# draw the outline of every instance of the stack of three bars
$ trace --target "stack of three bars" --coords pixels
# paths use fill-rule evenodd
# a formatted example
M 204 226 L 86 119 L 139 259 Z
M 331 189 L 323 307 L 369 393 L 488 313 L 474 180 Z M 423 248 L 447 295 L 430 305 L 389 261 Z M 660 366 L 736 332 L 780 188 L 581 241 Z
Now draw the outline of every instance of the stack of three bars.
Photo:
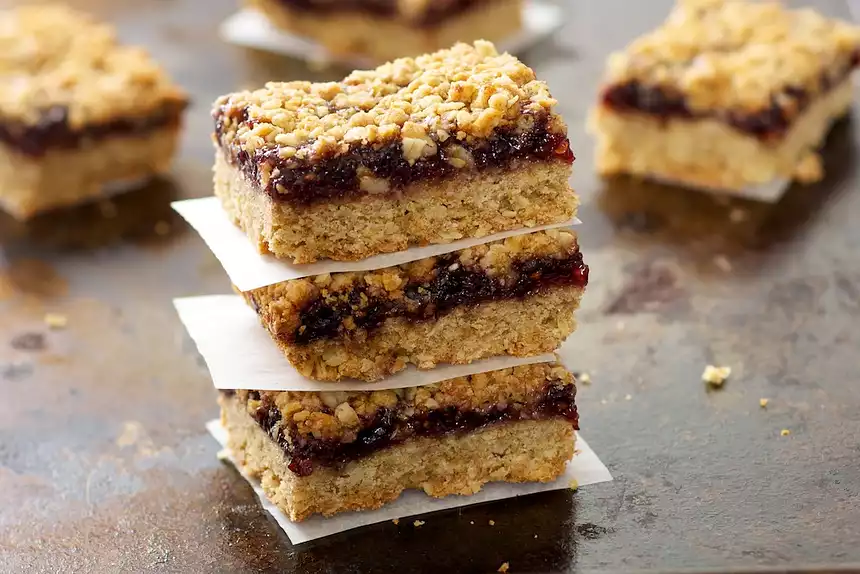
M 295 522 L 317 513 L 328 516 L 342 511 L 377 508 L 413 487 L 435 496 L 476 493 L 488 481 L 550 481 L 560 476 L 574 451 L 574 432 L 578 424 L 573 377 L 560 365 L 537 356 L 554 351 L 575 328 L 573 317 L 589 275 L 569 226 L 578 202 L 568 183 L 573 158 L 562 119 L 552 111 L 555 101 L 530 68 L 484 41 L 412 59 L 400 59 L 371 71 L 356 71 L 339 83 L 271 83 L 261 90 L 225 95 L 215 103 L 215 191 L 228 215 L 263 252 L 296 267 L 324 260 L 358 261 L 353 270 L 305 276 L 241 293 L 295 370 L 319 383 L 319 391 L 223 390 L 219 399 L 233 457 L 247 474 L 258 478 L 267 496 Z M 385 388 L 386 378 L 405 369 L 469 364 L 494 357 L 507 357 L 509 367 L 407 388 Z M 437 254 L 365 272 L 359 259 L 410 249 L 423 253 L 430 244 Z M 384 383 L 375 390 L 350 390 L 354 381 Z M 464 248 L 458 241 L 480 238 Z

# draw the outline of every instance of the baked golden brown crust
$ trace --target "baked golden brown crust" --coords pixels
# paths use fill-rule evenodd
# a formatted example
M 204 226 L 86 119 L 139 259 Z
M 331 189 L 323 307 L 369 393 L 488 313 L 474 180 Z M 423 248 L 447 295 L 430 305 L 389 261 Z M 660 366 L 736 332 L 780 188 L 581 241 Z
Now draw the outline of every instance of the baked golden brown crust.
M 4 77 L 0 102 L 0 121 L 6 122 L 12 120 L 21 125 L 32 126 L 43 120 L 46 110 L 61 108 L 65 111 L 65 120 L 69 129 L 75 130 L 121 118 L 146 118 L 169 107 L 180 110 L 185 106 L 186 96 L 170 79 L 159 65 L 142 48 L 119 45 L 113 28 L 86 15 L 61 5 L 38 5 L 21 7 L 0 13 L 0 69 Z
M 812 100 L 825 91 L 832 82 L 840 80 L 846 69 L 856 65 L 860 44 L 860 27 L 822 16 L 811 9 L 791 10 L 777 1 L 724 0 L 679 0 L 666 21 L 657 29 L 637 39 L 626 50 L 610 56 L 606 84 L 617 85 L 635 82 L 641 86 L 661 87 L 684 96 L 686 106 L 693 112 L 717 110 L 757 111 L 771 106 L 773 98 L 789 88 L 802 91 Z
M 396 499 L 407 489 L 421 489 L 430 496 L 469 495 L 478 492 L 487 482 L 549 482 L 561 475 L 574 450 L 573 424 L 564 419 L 531 420 L 496 424 L 475 432 L 449 435 L 438 438 L 419 437 L 348 463 L 343 468 L 320 468 L 307 476 L 298 476 L 289 469 L 289 461 L 283 450 L 264 432 L 235 398 L 221 395 L 222 422 L 228 432 L 228 447 L 240 468 L 251 477 L 258 479 L 268 498 L 293 521 L 300 521 L 314 514 L 329 516 L 343 511 L 376 509 Z
M 488 412 L 502 405 L 506 408 L 510 406 L 519 411 L 533 409 L 539 402 L 545 399 L 548 387 L 559 390 L 569 386 L 571 398 L 575 395 L 573 376 L 558 363 L 538 363 L 451 379 L 425 386 L 368 392 L 342 391 L 303 392 L 234 390 L 238 401 L 245 405 L 249 415 L 255 416 L 261 408 L 277 410 L 278 436 L 289 442 L 294 435 L 312 437 L 318 439 L 335 439 L 341 443 L 354 442 L 359 431 L 373 424 L 374 419 L 384 410 L 394 411 L 396 420 L 426 417 L 435 411 L 451 409 L 462 412 Z
M 548 117 L 547 129 L 554 133 L 566 133 L 566 127 L 560 117 L 552 112 L 556 102 L 545 83 L 536 79 L 534 71 L 509 54 L 498 54 L 492 43 L 479 41 L 472 45 L 459 43 L 450 49 L 414 58 L 403 58 L 371 70 L 354 72 L 340 82 L 270 82 L 262 89 L 229 94 L 215 101 L 213 113 L 219 122 L 218 137 L 220 144 L 236 152 L 254 153 L 260 150 L 275 150 L 279 159 L 308 162 L 345 155 L 354 146 L 381 147 L 397 141 L 405 159 L 412 163 L 445 151 L 451 165 L 460 169 L 470 163 L 456 145 L 489 138 L 496 130 L 509 129 L 522 131 L 532 128 L 536 117 Z M 271 173 L 260 173 L 260 182 L 264 187 Z M 374 187 L 376 182 L 361 182 L 366 187 Z

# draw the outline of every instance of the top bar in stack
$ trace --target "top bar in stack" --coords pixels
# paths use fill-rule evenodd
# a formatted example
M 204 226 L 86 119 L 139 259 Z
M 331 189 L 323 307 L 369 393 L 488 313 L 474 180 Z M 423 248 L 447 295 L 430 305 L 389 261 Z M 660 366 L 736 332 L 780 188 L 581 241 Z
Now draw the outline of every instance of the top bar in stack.
M 624 52 L 612 56 L 599 103 L 589 123 L 598 140 L 596 167 L 605 175 L 627 173 L 675 181 L 694 186 L 738 191 L 780 179 L 813 181 L 823 175 L 817 151 L 833 121 L 846 113 L 852 102 L 851 73 L 860 61 L 860 28 L 824 17 L 809 9 L 789 10 L 777 2 L 753 2 L 741 0 L 680 0 L 663 26 L 633 42 Z
M 216 121 L 215 191 L 228 213 L 262 251 L 303 264 L 323 259 L 356 260 L 430 243 L 445 243 L 468 237 L 481 237 L 502 231 L 567 221 L 575 215 L 576 198 L 568 183 L 573 158 L 563 120 L 552 110 L 556 102 L 532 70 L 509 54 L 498 54 L 491 43 L 480 41 L 412 59 L 400 59 L 370 71 L 355 71 L 340 82 L 322 83 L 296 82 L 267 84 L 265 88 L 226 95 L 216 101 L 213 113 Z

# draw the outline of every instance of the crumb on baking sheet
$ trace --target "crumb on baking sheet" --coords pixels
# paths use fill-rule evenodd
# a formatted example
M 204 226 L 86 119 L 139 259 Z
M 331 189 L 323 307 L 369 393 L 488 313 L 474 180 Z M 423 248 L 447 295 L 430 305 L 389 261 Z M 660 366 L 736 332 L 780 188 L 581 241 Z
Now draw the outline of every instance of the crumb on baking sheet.
M 417 528 L 425 524 L 425 522 L 420 520 L 416 520 L 413 522 L 413 526 Z
M 726 256 L 722 255 L 716 255 L 713 260 L 714 265 L 723 272 L 728 273 L 732 271 L 732 264 Z
M 716 367 L 712 365 L 707 365 L 702 375 L 702 380 L 711 386 L 717 388 L 722 387 L 731 374 L 731 367 L 726 366 L 722 367 Z
M 588 385 L 591 383 L 591 377 L 588 372 L 583 372 L 575 376 L 577 381 L 583 384 Z
M 579 485 L 577 480 L 575 479 L 571 479 L 568 486 L 572 490 L 577 490 Z
M 62 329 L 66 327 L 68 323 L 68 320 L 66 316 L 61 314 L 55 313 L 47 313 L 44 317 L 44 321 L 47 326 L 52 329 Z
M 768 404 L 769 400 L 770 399 L 764 398 L 760 398 L 759 403 L 760 407 L 762 408 L 766 408 Z
M 393 520 L 392 518 L 392 523 L 396 525 L 398 525 L 400 521 L 398 518 L 394 518 Z
M 792 432 L 788 429 L 783 429 L 780 431 L 780 435 L 783 436 L 789 436 L 791 433 Z
M 508 562 L 504 562 L 498 569 L 497 571 L 503 573 L 504 573 L 508 572 L 509 568 L 509 564 Z
M 490 526 L 494 526 L 495 525 L 495 521 L 493 520 L 489 520 L 489 524 Z

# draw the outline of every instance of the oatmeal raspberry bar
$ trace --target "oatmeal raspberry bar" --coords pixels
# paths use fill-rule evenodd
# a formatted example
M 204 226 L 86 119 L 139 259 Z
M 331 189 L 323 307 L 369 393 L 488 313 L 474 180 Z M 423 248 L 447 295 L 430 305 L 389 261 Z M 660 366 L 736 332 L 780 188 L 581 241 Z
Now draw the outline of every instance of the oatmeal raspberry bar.
M 576 198 L 568 183 L 573 159 L 564 122 L 553 110 L 556 102 L 532 70 L 508 54 L 498 55 L 491 43 L 478 42 L 411 59 L 400 59 L 370 71 L 356 71 L 340 82 L 314 84 L 306 82 L 271 83 L 261 90 L 225 95 L 215 102 L 216 132 L 215 190 L 226 210 L 262 251 L 303 264 L 321 259 L 355 260 L 420 244 L 437 243 L 569 220 L 575 214 Z
M 35 6 L 0 12 L 0 66 L 4 78 L 0 103 L 0 207 L 22 220 L 43 211 L 82 202 L 104 194 L 106 187 L 137 182 L 168 169 L 173 156 L 186 97 L 142 49 L 118 45 L 112 28 L 62 6 Z
M 662 26 L 632 43 L 625 52 L 612 56 L 600 101 L 591 118 L 591 129 L 597 138 L 597 168 L 604 175 L 624 173 L 661 178 L 697 186 L 738 191 L 778 179 L 812 181 L 822 176 L 818 150 L 833 121 L 846 113 L 852 102 L 851 73 L 860 63 L 860 28 L 843 22 L 827 19 L 811 10 L 789 10 L 779 3 L 736 0 L 681 0 Z
M 246 4 L 266 15 L 273 24 L 289 32 L 308 37 L 320 43 L 334 55 L 365 56 L 379 63 L 404 56 L 413 56 L 449 47 L 456 42 L 482 39 L 496 41 L 509 37 L 520 30 L 522 22 L 522 0 L 376 0 L 372 1 L 340 0 L 317 2 L 310 0 L 247 0 Z
M 342 511 L 374 509 L 396 499 L 404 489 L 421 489 L 435 497 L 473 494 L 490 481 L 522 482 L 531 481 L 549 482 L 559 476 L 574 453 L 574 430 L 579 428 L 573 377 L 560 365 L 543 363 L 447 380 L 433 385 L 386 391 L 356 392 L 220 391 L 221 420 L 228 433 L 228 447 L 237 463 L 248 475 L 258 478 L 268 497 L 295 522 L 317 513 L 329 516 Z
M 368 272 L 326 274 L 288 281 L 242 293 L 287 358 L 305 377 L 331 382 L 347 378 L 373 381 L 404 369 L 409 363 L 426 370 L 442 363 L 461 364 L 501 355 L 531 356 L 554 351 L 575 328 L 574 314 L 587 283 L 588 268 L 583 262 L 574 234 L 567 230 L 551 230 L 522 235 L 410 263 Z

